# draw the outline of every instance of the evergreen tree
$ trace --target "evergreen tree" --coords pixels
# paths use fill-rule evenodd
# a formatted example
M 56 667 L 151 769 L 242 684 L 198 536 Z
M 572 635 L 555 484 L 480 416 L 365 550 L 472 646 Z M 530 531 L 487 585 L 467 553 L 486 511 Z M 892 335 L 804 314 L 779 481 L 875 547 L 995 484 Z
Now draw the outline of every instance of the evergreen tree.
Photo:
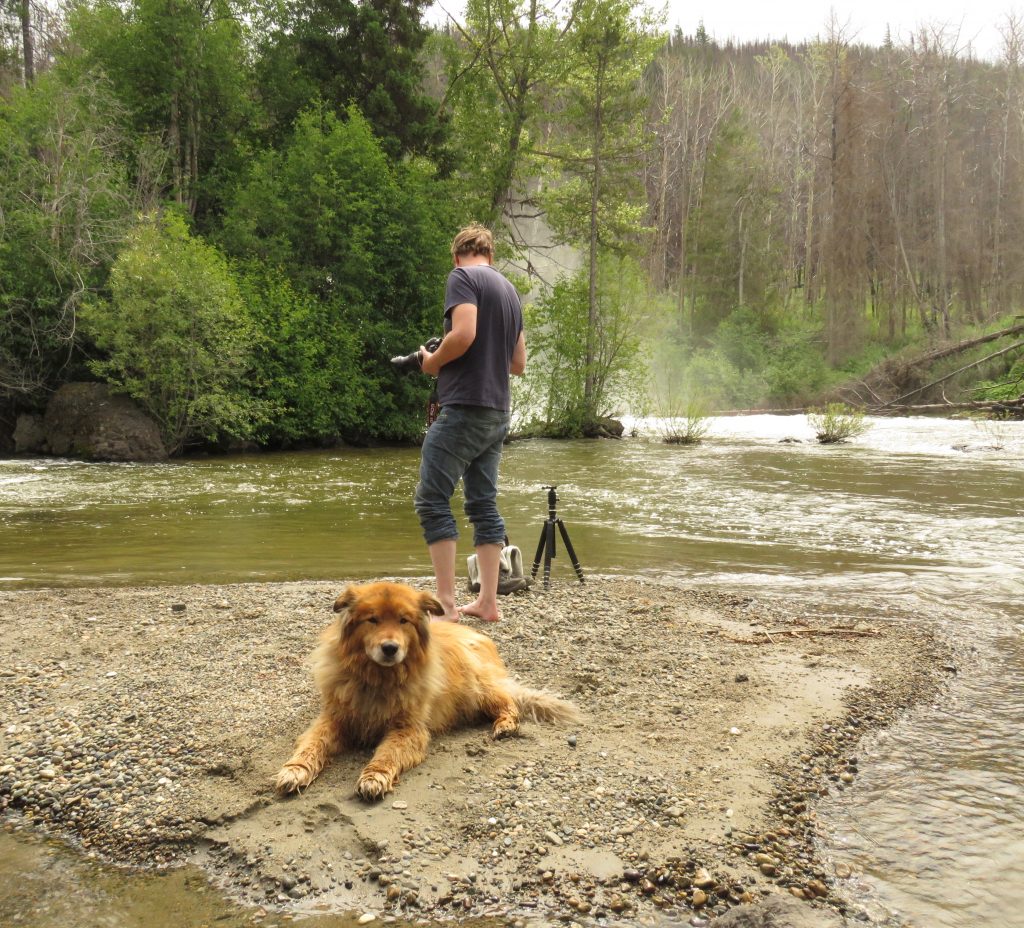
M 299 0 L 265 45 L 258 68 L 260 92 L 269 117 L 272 140 L 284 139 L 298 114 L 318 98 L 340 113 L 354 103 L 371 124 L 389 158 L 409 153 L 422 154 L 445 160 L 446 127 L 437 114 L 437 106 L 422 90 L 423 67 L 419 56 L 427 34 L 421 15 L 429 4 L 422 0 Z

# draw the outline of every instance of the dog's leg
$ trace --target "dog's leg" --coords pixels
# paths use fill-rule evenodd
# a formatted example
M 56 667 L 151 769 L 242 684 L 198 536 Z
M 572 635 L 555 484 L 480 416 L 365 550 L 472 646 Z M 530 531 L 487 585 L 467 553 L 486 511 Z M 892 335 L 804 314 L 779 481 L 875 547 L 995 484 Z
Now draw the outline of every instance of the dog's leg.
M 514 697 L 505 690 L 499 687 L 492 687 L 485 692 L 481 708 L 486 716 L 493 719 L 491 734 L 494 739 L 505 737 L 516 733 L 519 728 L 520 715 L 518 705 Z
M 367 800 L 379 799 L 392 790 L 394 784 L 402 772 L 418 765 L 424 760 L 430 737 L 426 727 L 416 726 L 393 729 L 387 733 L 377 748 L 372 759 L 363 770 L 357 782 L 357 791 L 360 797 Z
M 342 745 L 341 735 L 337 723 L 322 713 L 298 740 L 293 755 L 278 774 L 275 785 L 278 792 L 284 794 L 295 792 L 309 785 L 322 770 L 331 756 L 339 751 Z

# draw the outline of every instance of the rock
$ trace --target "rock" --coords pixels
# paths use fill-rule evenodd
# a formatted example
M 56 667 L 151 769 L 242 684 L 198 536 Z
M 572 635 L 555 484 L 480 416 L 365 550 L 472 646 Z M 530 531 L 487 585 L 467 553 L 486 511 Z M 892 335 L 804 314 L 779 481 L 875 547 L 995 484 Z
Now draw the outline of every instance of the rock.
M 44 424 L 47 452 L 59 456 L 77 456 L 92 460 L 125 461 L 163 461 L 168 457 L 157 426 L 129 397 L 112 394 L 106 385 L 93 383 L 70 383 L 60 388 L 52 397 L 45 413 Z
M 714 887 L 715 881 L 706 869 L 702 868 L 698 868 L 695 873 L 693 879 L 693 885 L 701 889 L 708 889 Z
M 28 413 L 18 416 L 13 434 L 14 450 L 16 454 L 37 453 L 44 451 L 46 447 L 46 433 L 42 415 Z
M 361 915 L 358 919 L 358 924 L 365 925 L 375 920 L 377 916 L 373 913 L 368 912 Z
M 694 908 L 699 908 L 705 905 L 708 898 L 706 893 L 701 889 L 694 889 L 692 897 L 692 904 Z
M 607 417 L 599 417 L 594 421 L 585 426 L 583 430 L 584 436 L 590 438 L 621 438 L 624 432 L 624 425 L 618 420 Z
M 815 909 L 789 895 L 773 895 L 763 901 L 750 905 L 742 905 L 732 909 L 714 920 L 716 928 L 788 928 L 839 928 L 842 924 L 838 917 L 820 909 Z

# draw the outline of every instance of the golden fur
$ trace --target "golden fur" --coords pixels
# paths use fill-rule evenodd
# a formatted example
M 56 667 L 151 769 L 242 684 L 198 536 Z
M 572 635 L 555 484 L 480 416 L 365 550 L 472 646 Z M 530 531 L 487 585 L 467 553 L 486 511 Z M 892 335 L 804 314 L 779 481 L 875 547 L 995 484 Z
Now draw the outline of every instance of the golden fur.
M 431 622 L 430 615 L 441 615 L 444 609 L 434 596 L 416 591 L 404 584 L 382 582 L 347 588 L 333 605 L 339 619 L 324 631 L 312 658 L 314 679 L 321 696 L 321 714 L 298 740 L 294 753 L 275 779 L 279 793 L 291 793 L 310 785 L 334 753 L 350 747 L 376 747 L 355 786 L 363 799 L 378 799 L 391 791 L 401 773 L 423 762 L 430 736 L 458 726 L 492 719 L 492 737 L 499 738 L 516 732 L 523 714 L 538 721 L 566 722 L 578 717 L 573 705 L 545 692 L 529 689 L 511 680 L 492 640 L 472 628 L 451 622 Z

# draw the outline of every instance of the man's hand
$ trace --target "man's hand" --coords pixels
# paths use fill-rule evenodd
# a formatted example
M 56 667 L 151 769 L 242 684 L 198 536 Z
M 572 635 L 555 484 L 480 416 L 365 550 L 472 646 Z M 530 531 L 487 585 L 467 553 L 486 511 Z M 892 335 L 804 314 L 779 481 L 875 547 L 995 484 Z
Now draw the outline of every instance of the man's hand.
M 430 353 L 424 346 L 419 346 L 421 369 L 424 374 L 435 377 L 438 375 L 441 365 L 436 359 L 437 352 Z

